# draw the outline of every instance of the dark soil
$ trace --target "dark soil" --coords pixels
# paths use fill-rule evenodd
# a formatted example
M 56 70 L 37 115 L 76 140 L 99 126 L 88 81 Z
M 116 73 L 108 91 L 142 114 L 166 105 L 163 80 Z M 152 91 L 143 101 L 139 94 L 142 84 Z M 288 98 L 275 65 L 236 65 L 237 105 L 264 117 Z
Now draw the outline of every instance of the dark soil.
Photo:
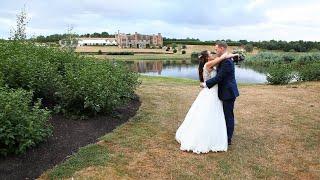
M 141 103 L 137 97 L 126 105 L 115 110 L 113 115 L 92 117 L 87 120 L 71 120 L 61 115 L 54 115 L 50 121 L 54 128 L 53 131 L 53 136 L 49 137 L 46 142 L 41 143 L 36 147 L 30 148 L 25 154 L 19 155 L 12 155 L 5 158 L 0 158 L 0 179 L 34 179 L 40 176 L 45 171 L 64 161 L 69 156 L 77 152 L 79 148 L 98 141 L 96 139 L 113 130 L 118 126 L 126 122 L 135 115 L 141 104 Z

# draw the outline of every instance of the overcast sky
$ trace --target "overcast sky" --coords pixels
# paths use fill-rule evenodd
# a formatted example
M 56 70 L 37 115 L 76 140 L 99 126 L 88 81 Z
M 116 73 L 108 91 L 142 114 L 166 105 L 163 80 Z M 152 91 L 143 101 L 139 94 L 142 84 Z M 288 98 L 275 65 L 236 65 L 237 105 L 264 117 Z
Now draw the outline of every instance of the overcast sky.
M 20 0 L 1 0 L 0 19 L 0 38 L 8 38 L 9 34 L 10 28 L 15 26 L 16 15 L 26 4 L 26 9 L 30 20 L 27 31 L 28 35 L 47 35 L 57 33 L 65 33 L 70 25 L 74 27 L 74 32 L 81 34 L 105 31 L 111 33 L 119 31 L 126 33 L 132 33 L 136 32 L 150 34 L 162 33 L 164 37 L 177 38 L 198 38 L 202 40 L 230 39 L 235 40 L 245 39 L 250 40 L 301 40 L 320 41 L 320 0 L 238 0 L 128 0 Z

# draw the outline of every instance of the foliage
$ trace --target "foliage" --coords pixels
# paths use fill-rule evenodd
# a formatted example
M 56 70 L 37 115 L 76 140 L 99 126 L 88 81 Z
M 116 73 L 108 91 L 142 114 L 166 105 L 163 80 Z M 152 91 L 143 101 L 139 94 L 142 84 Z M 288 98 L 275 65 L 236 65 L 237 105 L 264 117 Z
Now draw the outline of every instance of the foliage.
M 78 56 L 76 54 L 45 47 L 40 47 L 32 44 L 13 42 L 9 42 L 0 44 L 0 70 L 3 74 L 4 80 L 8 87 L 16 89 L 21 88 L 34 91 L 34 99 L 39 98 L 43 98 L 44 102 L 48 102 L 54 106 L 56 106 L 56 110 L 66 113 L 89 113 L 91 114 L 109 112 L 118 105 L 125 102 L 133 96 L 134 91 L 138 84 L 138 74 L 128 70 L 125 66 L 108 62 L 96 61 L 96 59 L 90 59 Z
M 27 13 L 25 7 L 24 7 L 18 15 L 17 13 L 16 20 L 16 28 L 14 28 L 10 31 L 11 37 L 8 39 L 15 40 L 26 40 L 27 37 L 26 32 L 26 27 L 28 23 L 27 17 Z
M 63 86 L 59 95 L 61 99 L 61 106 L 69 112 L 72 112 L 76 114 L 83 112 L 93 113 L 106 112 L 110 112 L 113 108 L 123 104 L 127 100 L 133 97 L 134 91 L 138 84 L 138 75 L 135 73 L 130 73 L 128 69 L 127 70 L 123 64 L 111 64 L 105 61 L 86 60 L 75 64 L 66 64 L 66 73 L 64 79 L 64 83 L 67 86 Z
M 287 84 L 293 79 L 292 70 L 291 72 L 290 66 L 284 64 L 282 65 L 274 65 L 272 66 L 268 69 L 267 80 L 270 84 L 278 85 Z
M 110 52 L 104 53 L 107 55 L 134 55 L 134 52 L 126 52 L 122 51 L 124 52 Z
M 298 69 L 299 75 L 299 80 L 306 81 L 319 81 L 320 79 L 320 63 L 310 63 Z
M 259 42 L 245 40 L 233 41 L 228 39 L 226 40 L 204 41 L 200 41 L 199 39 L 174 39 L 164 38 L 163 40 L 165 45 L 173 44 L 174 43 L 178 44 L 195 45 L 213 45 L 218 41 L 224 41 L 230 46 L 237 46 L 246 45 L 255 47 L 266 50 L 281 50 L 287 52 L 291 51 L 298 52 L 315 52 L 320 49 L 320 42 L 306 41 L 289 41 L 291 42 L 283 41 L 277 41 L 273 40 L 267 41 L 257 41 Z
M 40 109 L 41 103 L 39 99 L 34 106 L 30 107 L 30 105 L 32 102 L 33 93 L 21 89 L 13 90 L 8 89 L 0 86 L 0 150 L 0 155 L 6 155 L 12 153 L 18 154 L 24 152 L 28 148 L 44 140 L 48 136 L 52 134 L 52 128 L 48 124 L 48 120 L 50 116 L 49 111 L 44 109 Z
M 4 73 L 0 72 L 0 87 L 4 87 L 5 85 L 5 83 L 3 78 L 3 74 Z
M 320 57 L 320 53 L 316 52 L 312 53 L 288 53 L 262 52 L 255 55 L 249 56 L 246 58 L 245 65 L 253 67 L 262 67 L 270 70 L 267 71 L 271 73 L 268 81 L 272 84 L 283 84 L 287 82 L 293 74 L 297 74 L 297 79 L 304 81 L 319 80 L 319 71 Z
M 177 53 L 177 49 L 173 49 L 173 53 Z
M 254 47 L 253 46 L 252 44 L 246 44 L 245 47 L 246 52 L 252 52 Z

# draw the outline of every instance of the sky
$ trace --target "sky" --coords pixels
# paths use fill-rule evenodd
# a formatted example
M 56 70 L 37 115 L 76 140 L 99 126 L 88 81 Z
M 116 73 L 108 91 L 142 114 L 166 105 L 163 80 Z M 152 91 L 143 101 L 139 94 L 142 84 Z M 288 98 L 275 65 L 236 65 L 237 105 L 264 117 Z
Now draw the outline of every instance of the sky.
M 293 41 L 297 40 L 320 41 L 320 0 L 223 0 L 108 0 L 1 0 L 0 5 L 0 38 L 7 39 L 10 35 L 10 29 L 16 26 L 16 16 L 25 5 L 28 16 L 29 22 L 27 26 L 27 36 L 48 35 L 58 33 L 66 33 L 69 26 L 72 27 L 74 32 L 80 34 L 99 32 L 106 32 L 113 34 L 119 30 L 124 33 L 131 33 L 138 32 L 144 34 L 154 34 L 161 33 L 164 37 L 173 38 L 198 38 L 202 40 L 216 40 L 224 39 L 239 40 L 243 39 L 256 41 L 261 40 L 280 40 Z

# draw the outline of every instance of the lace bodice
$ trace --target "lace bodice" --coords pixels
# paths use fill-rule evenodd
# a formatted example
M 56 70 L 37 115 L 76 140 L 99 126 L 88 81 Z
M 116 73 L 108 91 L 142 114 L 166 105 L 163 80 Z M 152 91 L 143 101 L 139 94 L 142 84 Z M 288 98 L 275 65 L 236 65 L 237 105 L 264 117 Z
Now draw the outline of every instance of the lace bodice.
M 203 75 L 204 81 L 208 81 L 206 80 L 210 79 L 216 75 L 216 69 L 214 68 L 210 73 L 204 66 L 203 71 Z

